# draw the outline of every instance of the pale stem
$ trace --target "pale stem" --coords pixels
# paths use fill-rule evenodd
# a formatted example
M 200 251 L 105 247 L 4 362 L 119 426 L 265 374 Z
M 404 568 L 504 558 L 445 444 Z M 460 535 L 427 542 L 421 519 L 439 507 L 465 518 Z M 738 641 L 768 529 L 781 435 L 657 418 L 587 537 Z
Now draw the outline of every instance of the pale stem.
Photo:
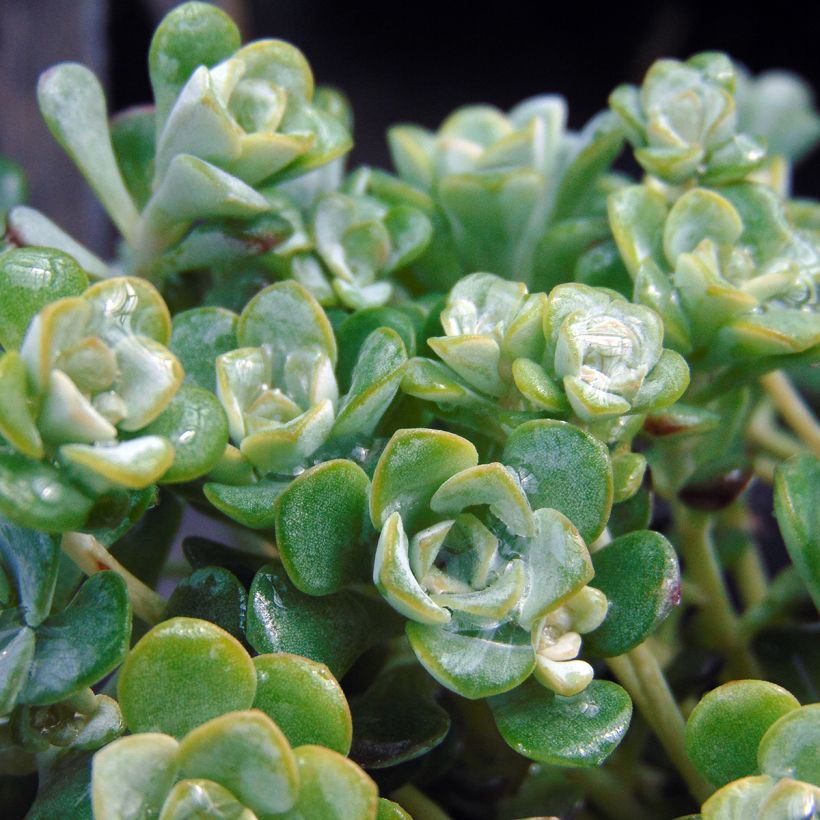
M 413 786 L 408 784 L 398 789 L 390 795 L 389 799 L 397 803 L 409 813 L 416 820 L 451 820 L 450 816 L 429 798 Z
M 688 575 L 704 593 L 706 599 L 700 606 L 705 626 L 709 628 L 716 645 L 726 654 L 730 673 L 743 678 L 760 678 L 760 671 L 758 665 L 745 644 L 737 615 L 731 602 L 711 536 L 712 521 L 709 515 L 678 504 L 673 507 L 675 524 L 679 534 L 679 547 L 685 560 L 685 569 Z
M 166 603 L 164 599 L 135 576 L 114 558 L 106 548 L 91 535 L 77 532 L 68 532 L 63 535 L 61 544 L 63 552 L 87 575 L 92 575 L 100 571 L 111 570 L 120 575 L 125 582 L 134 613 L 149 625 L 153 626 L 162 620 Z
M 732 567 L 732 575 L 736 582 L 740 599 L 744 610 L 757 605 L 767 598 L 769 584 L 768 574 L 763 562 L 760 551 L 754 537 L 753 524 L 748 507 L 741 501 L 737 501 L 723 512 L 722 521 L 747 537 L 746 547 Z
M 757 456 L 752 459 L 752 466 L 755 476 L 767 484 L 774 485 L 775 471 L 779 462 L 765 456 Z
M 820 457 L 820 425 L 798 391 L 794 387 L 786 375 L 781 371 L 777 371 L 761 376 L 760 382 L 770 397 L 783 419 L 797 436 L 816 456 Z
M 663 673 L 651 649 L 644 643 L 622 656 L 608 659 L 608 664 L 620 682 L 629 693 L 638 709 L 663 746 L 670 759 L 682 777 L 692 795 L 699 804 L 703 803 L 713 790 L 697 771 L 686 753 L 685 744 L 685 721 Z
M 771 415 L 771 410 L 767 402 L 754 414 L 747 430 L 747 437 L 754 444 L 766 450 L 771 454 L 782 459 L 786 459 L 803 452 L 804 447 L 796 438 L 778 429 L 773 422 Z

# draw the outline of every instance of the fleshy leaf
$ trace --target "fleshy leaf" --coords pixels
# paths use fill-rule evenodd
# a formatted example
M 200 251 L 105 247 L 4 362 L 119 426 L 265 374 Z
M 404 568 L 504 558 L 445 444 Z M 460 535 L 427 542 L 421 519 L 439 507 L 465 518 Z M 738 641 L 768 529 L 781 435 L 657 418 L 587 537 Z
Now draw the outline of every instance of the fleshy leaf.
M 380 530 L 392 513 L 399 511 L 406 529 L 412 533 L 436 521 L 429 509 L 429 502 L 440 485 L 459 471 L 477 465 L 478 456 L 474 446 L 467 440 L 448 432 L 426 429 L 398 430 L 389 441 L 380 458 L 373 477 L 370 500 L 370 514 L 373 525 Z
M 118 697 L 128 728 L 134 732 L 162 731 L 180 738 L 194 727 L 228 711 L 247 709 L 252 704 L 256 687 L 256 674 L 251 658 L 238 641 L 216 625 L 200 619 L 177 617 L 155 626 L 132 649 L 121 671 L 118 686 Z
M 325 665 L 302 657 L 285 653 L 259 655 L 253 659 L 257 675 L 257 687 L 253 708 L 263 711 L 276 723 L 294 748 L 308 743 L 320 745 L 346 755 L 350 750 L 352 734 L 351 713 L 341 687 Z
M 469 630 L 408 622 L 406 628 L 408 639 L 420 662 L 437 681 L 447 688 L 466 698 L 479 699 L 505 692 L 517 686 L 531 674 L 535 667 L 535 655 L 528 633 L 514 627 L 508 632 Z
M 0 452 L 0 514 L 21 526 L 48 532 L 63 532 L 82 528 L 94 502 L 66 479 L 64 473 L 47 464 L 31 460 L 18 453 Z
M 284 481 L 280 482 L 264 480 L 257 483 L 244 486 L 238 486 L 213 482 L 205 483 L 203 490 L 208 501 L 218 510 L 239 523 L 253 529 L 268 529 L 274 526 L 276 513 L 275 502 L 289 483 Z
M 284 735 L 268 716 L 257 710 L 227 712 L 190 731 L 180 743 L 178 757 L 181 772 L 187 777 L 214 781 L 226 788 L 258 816 L 267 816 L 283 812 L 293 806 L 299 791 L 299 777 L 296 760 Z
M 217 356 L 237 348 L 236 329 L 238 318 L 234 313 L 223 308 L 215 307 L 201 307 L 182 312 L 174 316 L 170 348 L 180 361 L 186 374 L 186 381 L 212 391 L 216 391 L 216 380 L 214 363 Z
M 29 677 L 21 695 L 21 702 L 39 705 L 54 703 L 99 681 L 123 661 L 128 651 L 131 633 L 131 610 L 125 583 L 115 572 L 104 571 L 96 573 L 83 584 L 66 609 L 45 619 L 38 628 L 34 656 Z
M 586 544 L 594 542 L 606 525 L 613 499 L 613 484 L 611 464 L 606 447 L 586 433 L 574 426 L 564 422 L 549 420 L 538 420 L 525 423 L 515 429 L 508 440 L 501 458 L 501 462 L 518 470 L 521 483 L 534 510 L 543 507 L 554 508 L 566 515 L 578 529 Z
M 534 681 L 528 682 L 514 690 L 491 700 L 490 705 L 498 728 L 507 743 L 520 754 L 533 760 L 551 765 L 575 767 L 596 767 L 601 765 L 621 741 L 631 721 L 632 705 L 628 695 L 620 686 L 608 681 L 593 680 L 580 694 L 569 697 L 555 695 Z
M 312 595 L 326 595 L 366 576 L 371 556 L 363 537 L 369 527 L 367 520 L 367 497 L 369 482 L 363 470 L 351 461 L 333 460 L 317 465 L 296 478 L 278 498 L 276 514 L 277 545 L 284 565 L 293 583 L 302 591 Z
M 774 497 L 777 520 L 792 562 L 809 590 L 816 607 L 820 608 L 820 508 L 817 495 L 820 484 L 820 461 L 808 453 L 791 459 L 777 468 L 775 476 L 775 488 Z
M 228 440 L 228 423 L 222 406 L 212 392 L 200 387 L 183 384 L 163 411 L 144 431 L 148 435 L 160 436 L 169 441 L 173 448 L 173 462 L 161 477 L 162 483 L 179 483 L 193 480 L 209 472 L 221 458 Z
M 19 527 L 0 519 L 0 553 L 3 569 L 11 576 L 17 588 L 17 604 L 20 608 L 26 624 L 31 627 L 38 627 L 47 617 L 51 608 L 60 560 L 59 542 L 55 537 Z
M 199 618 L 210 621 L 223 629 L 239 641 L 243 640 L 247 607 L 247 592 L 237 578 L 228 570 L 218 565 L 195 570 L 192 574 L 180 582 L 169 599 L 164 614 L 165 619 L 181 616 L 192 618 Z
M 258 653 L 286 652 L 303 656 L 326 665 L 337 680 L 341 679 L 356 659 L 366 650 L 380 641 L 400 633 L 401 621 L 391 608 L 378 599 L 347 590 L 317 598 L 300 593 L 292 584 L 283 569 L 272 565 L 258 572 L 250 589 L 247 640 Z
M 605 621 L 598 629 L 585 636 L 584 643 L 594 654 L 609 657 L 622 655 L 642 643 L 664 619 L 680 599 L 680 572 L 675 551 L 664 536 L 648 530 L 639 530 L 621 536 L 591 556 L 595 570 L 594 586 L 604 592 L 609 602 L 609 610 Z
M 19 348 L 31 319 L 46 305 L 60 298 L 80 295 L 88 285 L 88 278 L 85 272 L 71 256 L 53 248 L 26 247 L 11 249 L 0 255 L 0 343 L 7 351 Z
M 351 761 L 331 750 L 320 746 L 307 745 L 296 749 L 294 753 L 298 764 L 300 785 L 298 800 L 291 810 L 282 815 L 283 820 L 311 820 L 316 817 L 331 820 L 347 820 L 354 817 L 363 820 L 375 820 L 377 808 L 378 792 L 376 785 L 369 776 Z
M 723 684 L 705 695 L 689 716 L 686 729 L 686 747 L 689 757 L 704 777 L 714 786 L 721 787 L 741 777 L 758 774 L 758 745 L 770 726 L 781 717 L 798 709 L 800 703 L 786 689 L 766 681 L 740 680 Z
M 758 749 L 757 762 L 763 772 L 774 777 L 790 777 L 820 787 L 820 758 L 817 753 L 820 748 L 820 704 L 811 704 L 793 710 L 782 716 L 771 725 L 763 736 Z
M 37 92 L 39 105 L 48 127 L 80 169 L 124 237 L 133 242 L 139 217 L 116 162 L 109 133 L 105 100 L 99 81 L 89 69 L 76 63 L 62 63 L 46 71 L 39 79 Z
M 448 733 L 450 725 L 449 715 L 436 701 L 437 687 L 423 669 L 414 663 L 400 663 L 383 670 L 366 691 L 352 701 L 354 736 L 350 756 L 365 768 L 374 769 L 392 766 L 420 757 L 439 745 Z
M 165 734 L 145 733 L 122 738 L 104 748 L 94 756 L 92 772 L 92 800 L 95 817 L 115 817 L 124 820 L 139 820 L 146 817 L 158 816 L 163 803 L 177 776 L 179 767 L 177 761 L 179 745 L 177 741 Z

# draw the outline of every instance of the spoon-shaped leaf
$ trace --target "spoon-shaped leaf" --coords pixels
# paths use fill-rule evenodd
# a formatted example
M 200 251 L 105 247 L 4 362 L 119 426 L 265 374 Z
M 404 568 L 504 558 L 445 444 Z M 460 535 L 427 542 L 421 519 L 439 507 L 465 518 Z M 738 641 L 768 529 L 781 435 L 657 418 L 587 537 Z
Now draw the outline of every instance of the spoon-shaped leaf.
M 46 71 L 40 78 L 37 91 L 40 108 L 48 127 L 79 168 L 124 237 L 131 243 L 135 240 L 139 216 L 121 174 L 114 155 L 109 132 L 104 94 L 98 80 L 90 70 L 76 63 L 62 63 Z
M 561 766 L 594 767 L 600 766 L 622 740 L 631 720 L 632 706 L 629 696 L 620 686 L 608 681 L 593 680 L 583 692 L 570 697 L 558 696 L 531 680 L 516 689 L 492 699 L 490 705 L 498 728 L 507 743 L 519 753 L 538 762 Z

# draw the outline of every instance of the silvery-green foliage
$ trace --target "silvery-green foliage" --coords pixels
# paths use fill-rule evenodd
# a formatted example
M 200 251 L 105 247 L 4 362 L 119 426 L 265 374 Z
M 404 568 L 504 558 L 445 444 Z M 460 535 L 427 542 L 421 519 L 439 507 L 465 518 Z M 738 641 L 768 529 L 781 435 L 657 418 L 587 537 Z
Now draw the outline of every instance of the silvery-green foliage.
M 744 133 L 738 127 L 735 98 L 735 69 L 727 55 L 706 51 L 683 62 L 669 59 L 656 61 L 649 70 L 640 88 L 625 85 L 617 87 L 610 97 L 610 105 L 619 117 L 628 139 L 635 149 L 636 159 L 648 173 L 668 183 L 679 184 L 692 180 L 707 184 L 724 183 L 742 179 L 764 162 L 766 155 L 765 141 Z
M 415 126 L 395 126 L 388 134 L 394 164 L 401 179 L 430 196 L 441 213 L 436 230 L 446 232 L 438 241 L 451 245 L 449 249 L 438 247 L 436 258 L 420 259 L 419 266 L 429 265 L 448 276 L 455 264 L 462 274 L 481 269 L 509 278 L 532 281 L 535 246 L 552 223 L 589 214 L 600 205 L 608 167 L 621 147 L 622 135 L 614 116 L 602 113 L 577 134 L 566 129 L 567 107 L 563 98 L 551 94 L 528 99 L 506 113 L 490 106 L 469 106 L 456 111 L 434 132 Z

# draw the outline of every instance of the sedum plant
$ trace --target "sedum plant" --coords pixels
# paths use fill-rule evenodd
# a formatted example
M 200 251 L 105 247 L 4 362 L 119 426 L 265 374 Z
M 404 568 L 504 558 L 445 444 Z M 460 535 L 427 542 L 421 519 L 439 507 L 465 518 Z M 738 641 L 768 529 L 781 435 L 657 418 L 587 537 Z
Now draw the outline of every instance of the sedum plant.
M 154 36 L 148 58 L 154 100 L 109 119 L 100 84 L 85 67 L 65 62 L 42 75 L 37 95 L 45 121 L 100 198 L 123 240 L 105 261 L 26 203 L 22 171 L 0 161 L 0 804 L 5 816 L 93 818 L 342 818 L 356 820 L 559 817 L 805 820 L 819 815 L 817 608 L 820 604 L 820 427 L 813 412 L 819 345 L 820 205 L 790 194 L 795 165 L 820 137 L 820 120 L 807 85 L 782 71 L 753 77 L 721 53 L 655 62 L 640 85 L 615 88 L 607 108 L 577 133 L 567 130 L 565 100 L 545 93 L 504 112 L 486 105 L 459 108 L 435 131 L 399 124 L 387 134 L 394 169 L 346 168 L 353 118 L 342 92 L 316 86 L 307 60 L 292 44 L 270 39 L 242 45 L 235 23 L 213 5 L 189 1 L 169 11 Z M 635 156 L 637 176 L 613 170 L 623 149 Z

